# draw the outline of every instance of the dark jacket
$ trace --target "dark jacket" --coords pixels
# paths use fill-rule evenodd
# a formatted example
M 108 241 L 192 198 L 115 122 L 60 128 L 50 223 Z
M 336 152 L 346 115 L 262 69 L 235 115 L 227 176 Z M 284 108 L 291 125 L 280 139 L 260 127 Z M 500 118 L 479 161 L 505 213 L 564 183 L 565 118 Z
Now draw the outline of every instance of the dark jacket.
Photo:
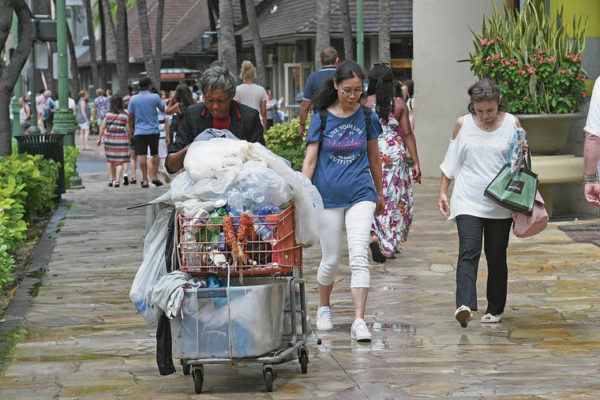
M 177 152 L 193 142 L 194 138 L 205 130 L 212 127 L 212 118 L 210 113 L 204 102 L 187 108 L 184 116 L 182 128 L 178 131 L 174 141 L 169 145 L 168 152 L 173 153 Z M 250 107 L 244 105 L 232 100 L 230 111 L 230 131 L 237 137 L 242 140 L 264 144 L 263 129 L 258 111 Z

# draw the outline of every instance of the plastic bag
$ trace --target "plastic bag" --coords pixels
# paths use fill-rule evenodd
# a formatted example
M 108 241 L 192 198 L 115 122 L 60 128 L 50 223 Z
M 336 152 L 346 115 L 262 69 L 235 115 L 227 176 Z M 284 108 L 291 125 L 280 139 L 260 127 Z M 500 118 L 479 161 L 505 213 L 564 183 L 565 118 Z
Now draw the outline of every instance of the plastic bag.
M 194 185 L 194 181 L 186 171 L 184 171 L 177 175 L 171 182 L 169 191 L 164 193 L 160 196 L 150 202 L 150 203 L 154 204 L 159 203 L 164 203 L 173 204 L 177 202 L 185 201 L 194 198 L 190 196 L 190 188 Z
M 150 324 L 157 324 L 158 316 L 151 306 L 151 297 L 152 289 L 155 284 L 162 276 L 166 274 L 165 250 L 167 239 L 168 224 L 171 213 L 170 208 L 165 208 L 160 211 L 148 233 L 144 241 L 143 260 L 137 272 L 133 281 L 129 296 L 138 311 L 146 320 Z
M 238 175 L 238 179 L 239 189 L 243 197 L 246 208 L 254 213 L 259 209 L 267 205 L 274 205 L 280 207 L 290 202 L 292 195 L 291 189 L 287 182 L 275 171 L 267 167 L 266 163 L 257 161 L 248 161 Z
M 308 247 L 318 243 L 318 227 L 320 215 L 323 209 L 323 204 L 322 199 L 318 191 L 306 177 L 291 168 L 285 163 L 281 157 L 277 156 L 260 144 L 256 143 L 251 143 L 245 150 L 245 155 L 248 159 L 261 160 L 265 161 L 269 167 L 277 173 L 292 188 L 293 198 L 295 206 L 295 229 L 296 241 L 306 247 Z

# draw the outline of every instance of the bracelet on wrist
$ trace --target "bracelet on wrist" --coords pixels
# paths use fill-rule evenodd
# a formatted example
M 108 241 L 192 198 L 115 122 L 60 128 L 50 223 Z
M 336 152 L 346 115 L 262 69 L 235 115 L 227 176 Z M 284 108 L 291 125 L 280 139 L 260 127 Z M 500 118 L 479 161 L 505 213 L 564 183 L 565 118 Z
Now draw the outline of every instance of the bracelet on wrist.
M 584 181 L 586 183 L 597 183 L 598 181 L 598 174 L 596 173 L 592 175 L 583 174 Z

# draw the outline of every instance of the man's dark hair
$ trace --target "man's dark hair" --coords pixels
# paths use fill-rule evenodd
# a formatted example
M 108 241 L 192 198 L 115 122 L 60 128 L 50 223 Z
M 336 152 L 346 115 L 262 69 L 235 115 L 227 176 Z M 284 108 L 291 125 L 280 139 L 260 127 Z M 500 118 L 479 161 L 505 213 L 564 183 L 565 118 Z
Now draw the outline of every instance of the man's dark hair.
M 147 90 L 148 88 L 152 83 L 149 77 L 142 77 L 139 81 L 139 86 L 140 90 Z
M 331 65 L 335 64 L 338 57 L 338 54 L 336 49 L 332 47 L 327 47 L 320 52 L 321 64 L 322 66 Z

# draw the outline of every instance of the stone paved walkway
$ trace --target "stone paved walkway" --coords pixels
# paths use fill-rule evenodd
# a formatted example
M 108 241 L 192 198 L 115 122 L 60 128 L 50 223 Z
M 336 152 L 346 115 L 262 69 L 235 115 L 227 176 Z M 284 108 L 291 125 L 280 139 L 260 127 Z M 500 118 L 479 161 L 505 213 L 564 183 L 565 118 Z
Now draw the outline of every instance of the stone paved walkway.
M 141 189 L 139 185 L 114 189 L 106 187 L 104 174 L 82 174 L 86 189 L 68 192 L 64 197 L 71 202 L 42 284 L 26 319 L 27 332 L 16 346 L 12 360 L 0 376 L 0 399 L 366 399 L 472 398 L 477 399 L 600 399 L 600 249 L 596 245 L 574 242 L 554 224 L 540 236 L 526 240 L 511 239 L 508 306 L 502 324 L 487 327 L 478 322 L 485 307 L 486 266 L 483 259 L 479 275 L 480 310 L 466 330 L 453 319 L 457 236 L 453 227 L 439 216 L 435 206 L 437 189 L 433 181 L 416 188 L 417 214 L 404 252 L 397 260 L 372 267 L 372 290 L 368 306 L 368 323 L 381 322 L 382 328 L 374 331 L 374 343 L 360 346 L 348 339 L 352 313 L 347 268 L 340 275 L 333 298 L 335 331 L 322 337 L 323 344 L 310 343 L 311 356 L 308 375 L 301 375 L 297 361 L 280 366 L 274 393 L 265 392 L 260 366 L 207 366 L 203 395 L 194 395 L 192 380 L 180 373 L 165 377 L 159 375 L 155 365 L 154 332 L 136 312 L 127 295 L 141 257 L 146 218 L 143 208 L 127 211 L 125 207 L 150 200 L 160 192 L 157 188 Z M 313 313 L 318 301 L 315 280 L 318 248 L 305 251 L 305 274 L 308 279 L 310 307 Z

